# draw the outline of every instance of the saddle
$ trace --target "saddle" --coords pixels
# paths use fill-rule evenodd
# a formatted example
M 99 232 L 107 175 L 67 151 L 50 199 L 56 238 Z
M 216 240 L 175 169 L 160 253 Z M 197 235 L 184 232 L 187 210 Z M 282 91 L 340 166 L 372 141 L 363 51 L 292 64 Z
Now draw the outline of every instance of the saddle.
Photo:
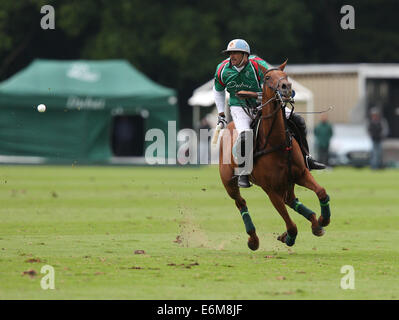
M 304 156 L 305 157 L 308 152 L 308 148 L 307 144 L 306 137 L 303 137 L 301 130 L 295 122 L 291 117 L 287 119 L 284 116 L 286 127 L 286 141 L 285 145 L 275 146 L 269 149 L 265 149 L 266 146 L 261 146 L 258 142 L 258 137 L 259 127 L 261 122 L 262 116 L 261 110 L 258 110 L 256 105 L 251 104 L 249 98 L 258 98 L 258 93 L 250 91 L 240 91 L 235 94 L 245 101 L 245 106 L 243 106 L 248 115 L 253 119 L 250 126 L 254 133 L 254 139 L 253 143 L 254 147 L 253 151 L 254 155 L 254 160 L 258 157 L 264 154 L 270 153 L 284 148 L 288 151 L 292 148 L 292 137 L 294 137 L 298 143 Z M 266 145 L 269 139 L 266 136 Z M 270 132 L 273 131 L 271 127 Z
M 254 159 L 264 154 L 267 154 L 284 148 L 288 149 L 292 148 L 292 138 L 295 138 L 301 148 L 302 152 L 306 152 L 302 149 L 306 146 L 304 144 L 302 135 L 300 130 L 292 119 L 286 119 L 286 144 L 278 146 L 274 146 L 268 149 L 264 149 L 265 146 L 261 146 L 259 138 L 259 129 L 261 122 L 261 116 L 262 114 L 260 110 L 254 113 L 254 116 L 250 126 L 254 133 L 254 139 L 253 143 L 254 147 L 253 151 L 254 155 Z

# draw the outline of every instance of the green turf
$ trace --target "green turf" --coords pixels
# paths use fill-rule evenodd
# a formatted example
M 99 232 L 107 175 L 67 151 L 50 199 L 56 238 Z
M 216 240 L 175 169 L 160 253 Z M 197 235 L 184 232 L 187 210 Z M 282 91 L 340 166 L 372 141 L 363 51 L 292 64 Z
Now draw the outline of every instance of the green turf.
M 271 205 L 266 195 L 257 186 L 242 191 L 260 239 L 260 248 L 254 253 L 247 248 L 244 224 L 233 202 L 227 195 L 220 181 L 217 167 L 199 168 L 101 167 L 84 167 L 0 166 L 0 299 L 307 299 L 399 299 L 399 293 L 399 224 L 398 169 L 375 172 L 365 169 L 339 169 L 313 173 L 319 183 L 326 188 L 331 198 L 332 219 L 325 235 L 319 239 L 312 235 L 309 222 L 289 208 L 289 212 L 299 230 L 295 246 L 290 248 L 276 240 L 276 236 L 286 230 L 283 221 Z M 55 272 L 55 290 L 43 290 L 40 285 L 42 265 L 53 265 Z M 340 286 L 342 276 L 340 270 L 343 265 L 353 265 L 355 272 L 355 289 L 343 290 Z M 310 191 L 297 186 L 296 193 L 301 202 L 320 213 L 317 197 Z M 31 277 L 21 273 L 32 268 L 38 275 Z M 135 250 L 144 250 L 145 254 L 136 254 Z

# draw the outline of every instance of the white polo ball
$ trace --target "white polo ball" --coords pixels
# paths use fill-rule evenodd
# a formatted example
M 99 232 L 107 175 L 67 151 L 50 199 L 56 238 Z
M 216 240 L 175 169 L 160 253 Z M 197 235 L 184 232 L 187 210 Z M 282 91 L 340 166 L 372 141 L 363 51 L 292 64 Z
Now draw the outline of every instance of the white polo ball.
M 40 112 L 45 112 L 46 110 L 46 106 L 44 104 L 40 104 L 39 106 L 38 104 L 37 110 Z

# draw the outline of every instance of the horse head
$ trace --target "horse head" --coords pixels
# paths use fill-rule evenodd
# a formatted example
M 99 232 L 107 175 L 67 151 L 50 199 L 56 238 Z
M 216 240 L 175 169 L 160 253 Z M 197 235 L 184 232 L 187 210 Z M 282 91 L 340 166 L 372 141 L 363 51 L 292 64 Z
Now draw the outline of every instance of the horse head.
M 276 68 L 265 69 L 265 68 L 261 69 L 264 74 L 263 95 L 263 99 L 271 99 L 276 96 L 281 100 L 289 100 L 292 95 L 292 85 L 288 78 L 287 74 L 283 71 L 287 63 L 287 59 L 286 61 Z
M 287 61 L 287 60 L 278 67 L 268 69 L 264 68 L 260 70 L 264 73 L 264 79 L 262 97 L 262 103 L 258 108 L 261 112 L 261 130 L 263 138 L 259 138 L 263 141 L 259 144 L 263 146 L 257 154 L 261 155 L 265 153 L 266 148 L 269 144 L 275 146 L 286 145 L 286 136 L 285 123 L 283 113 L 287 102 L 292 102 L 292 85 L 284 71 Z

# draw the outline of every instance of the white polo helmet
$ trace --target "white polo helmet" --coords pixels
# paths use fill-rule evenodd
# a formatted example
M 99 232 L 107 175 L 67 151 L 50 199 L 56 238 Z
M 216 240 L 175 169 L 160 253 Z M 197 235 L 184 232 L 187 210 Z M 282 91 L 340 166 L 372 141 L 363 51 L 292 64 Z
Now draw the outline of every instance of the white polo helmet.
M 227 49 L 222 52 L 225 53 L 235 51 L 239 51 L 247 53 L 249 56 L 250 54 L 250 48 L 248 44 L 245 40 L 241 39 L 233 39 L 235 40 L 231 40 L 227 46 Z

